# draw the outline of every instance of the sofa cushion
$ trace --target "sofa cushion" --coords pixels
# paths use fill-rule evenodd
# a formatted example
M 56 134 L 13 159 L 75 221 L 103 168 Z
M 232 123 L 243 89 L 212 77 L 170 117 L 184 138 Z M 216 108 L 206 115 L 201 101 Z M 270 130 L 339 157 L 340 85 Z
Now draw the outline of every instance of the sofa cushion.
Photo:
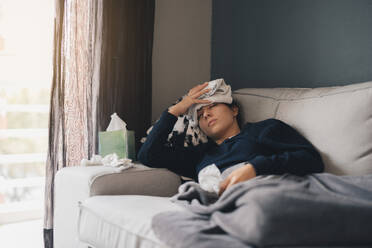
M 296 129 L 305 137 L 317 148 L 321 155 L 325 166 L 325 171 L 339 175 L 360 175 L 372 173 L 372 82 L 366 82 L 341 86 L 326 87 L 314 88 L 249 88 L 237 90 L 232 93 L 234 97 L 240 104 L 242 108 L 242 118 L 244 122 L 255 122 L 269 118 L 275 118 L 284 121 Z
M 80 208 L 78 224 L 78 238 L 83 243 L 95 247 L 113 247 L 150 248 L 169 248 L 158 239 L 151 228 L 151 221 L 153 216 L 158 213 L 164 211 L 187 211 L 186 209 L 174 203 L 170 202 L 168 197 L 145 196 L 133 195 L 125 195 L 121 196 L 93 196 L 80 203 Z

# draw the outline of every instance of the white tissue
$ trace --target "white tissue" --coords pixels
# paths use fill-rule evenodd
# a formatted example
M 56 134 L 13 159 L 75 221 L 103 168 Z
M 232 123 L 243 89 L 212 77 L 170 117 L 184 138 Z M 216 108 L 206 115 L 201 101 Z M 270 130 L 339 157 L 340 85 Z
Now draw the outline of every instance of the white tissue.
M 106 131 L 110 131 L 125 130 L 127 129 L 127 124 L 116 114 L 118 113 L 113 113 L 111 116 L 111 120 L 106 130 Z
M 219 190 L 219 185 L 222 180 L 221 173 L 220 171 L 215 164 L 212 164 L 207 166 L 200 171 L 198 175 L 198 180 L 201 188 L 206 191 L 211 192 L 218 194 Z
M 91 159 L 90 160 L 86 159 L 82 159 L 80 165 L 83 166 L 101 165 L 106 166 L 115 167 L 121 170 L 129 168 L 134 166 L 131 159 L 126 158 L 120 159 L 118 159 L 118 157 L 116 153 L 111 153 L 113 154 L 109 154 L 104 157 L 103 157 L 99 155 L 93 155 Z

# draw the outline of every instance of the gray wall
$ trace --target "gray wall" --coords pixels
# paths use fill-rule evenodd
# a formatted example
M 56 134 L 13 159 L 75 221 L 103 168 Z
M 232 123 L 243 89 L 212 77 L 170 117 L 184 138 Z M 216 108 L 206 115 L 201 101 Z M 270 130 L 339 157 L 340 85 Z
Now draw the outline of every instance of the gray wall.
M 213 0 L 212 17 L 212 59 L 211 78 L 223 77 L 235 89 L 246 87 L 314 87 L 334 85 L 341 85 L 372 80 L 372 0 L 227 0 Z
M 180 97 L 187 93 L 189 89 L 198 84 L 210 80 L 211 37 L 211 18 L 212 4 L 211 0 L 156 0 L 153 53 L 152 100 L 152 120 L 155 121 L 163 111 Z

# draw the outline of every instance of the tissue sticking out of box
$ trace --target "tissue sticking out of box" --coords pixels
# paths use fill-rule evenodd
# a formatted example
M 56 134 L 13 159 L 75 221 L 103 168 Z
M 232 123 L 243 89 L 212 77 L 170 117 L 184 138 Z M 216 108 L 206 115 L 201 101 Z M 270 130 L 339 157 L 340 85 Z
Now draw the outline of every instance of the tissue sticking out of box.
M 127 124 L 115 113 L 114 112 L 111 116 L 111 120 L 106 130 L 106 131 L 110 131 L 125 130 L 127 129 Z

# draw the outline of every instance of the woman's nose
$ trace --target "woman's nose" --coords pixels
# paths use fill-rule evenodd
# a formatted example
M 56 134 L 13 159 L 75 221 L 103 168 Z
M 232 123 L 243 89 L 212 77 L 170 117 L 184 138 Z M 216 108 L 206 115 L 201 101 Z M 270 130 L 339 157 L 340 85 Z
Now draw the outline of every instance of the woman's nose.
M 203 113 L 203 117 L 206 118 L 206 117 L 211 115 L 210 112 L 210 110 L 206 109 L 205 109 Z

